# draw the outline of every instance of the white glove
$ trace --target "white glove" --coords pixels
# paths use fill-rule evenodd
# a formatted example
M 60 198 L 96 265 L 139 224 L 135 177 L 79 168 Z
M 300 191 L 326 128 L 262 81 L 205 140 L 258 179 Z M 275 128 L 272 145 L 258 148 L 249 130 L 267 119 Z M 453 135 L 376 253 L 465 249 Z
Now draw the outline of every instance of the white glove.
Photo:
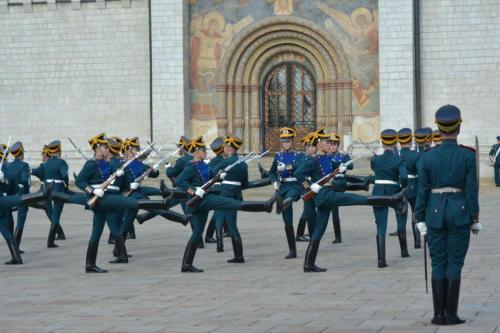
M 277 170 L 280 171 L 285 171 L 286 169 L 286 164 L 282 163 L 284 162 L 279 162 L 277 166 Z
M 202 197 L 206 194 L 206 190 L 205 192 L 201 187 L 197 187 L 195 193 L 195 195 L 201 198 L 204 198 Z
M 472 224 L 471 229 L 472 233 L 476 235 L 482 230 L 482 226 L 480 222 L 476 222 Z
M 4 181 L 4 175 L 3 171 L 0 170 L 0 182 L 3 183 Z
M 170 162 L 166 162 L 168 163 L 165 163 L 165 168 L 171 168 L 172 167 Z
M 103 189 L 97 188 L 98 189 L 94 189 L 92 193 L 98 197 L 101 198 L 104 196 L 105 191 Z
M 137 190 L 140 185 L 141 184 L 137 182 L 134 182 L 130 183 L 130 189 L 135 190 Z
M 342 174 L 346 172 L 347 168 L 347 166 L 345 166 L 342 162 L 342 165 L 341 163 L 339 167 L 338 170 L 339 168 L 339 173 L 343 173 Z
M 227 173 L 223 171 L 223 173 L 222 171 L 219 175 L 219 178 L 222 180 L 224 180 L 227 175 Z
M 423 222 L 417 222 L 416 225 L 417 228 L 420 232 L 421 236 L 425 236 L 427 233 L 427 228 L 425 223 Z
M 123 171 L 125 170 L 119 169 L 115 172 L 115 173 L 117 177 L 119 177 L 123 176 L 125 172 Z
M 311 191 L 312 191 L 317 194 L 321 190 L 322 186 L 316 183 L 312 183 L 310 187 Z
M 152 168 L 153 168 L 154 171 L 158 171 L 160 167 L 160 165 L 161 164 L 157 163 L 155 164 L 154 164 Z
M 277 192 L 279 190 L 280 184 L 279 182 L 274 182 L 273 185 L 274 188 Z

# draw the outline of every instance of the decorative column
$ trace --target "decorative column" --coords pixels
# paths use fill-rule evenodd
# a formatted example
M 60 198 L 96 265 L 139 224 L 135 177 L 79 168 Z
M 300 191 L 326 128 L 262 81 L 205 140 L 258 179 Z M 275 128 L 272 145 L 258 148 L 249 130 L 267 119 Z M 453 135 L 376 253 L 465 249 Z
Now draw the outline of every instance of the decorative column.
M 261 141 L 260 134 L 261 125 L 262 121 L 260 116 L 259 89 L 259 84 L 249 84 L 250 106 L 250 139 L 250 150 L 255 152 L 260 151 L 262 146 Z
M 219 105 L 217 118 L 218 136 L 227 136 L 227 127 L 228 123 L 227 118 L 227 92 L 228 88 L 226 84 L 217 84 L 217 92 L 219 100 Z
M 234 84 L 234 107 L 233 130 L 232 134 L 239 138 L 243 138 L 244 119 L 243 114 L 243 85 L 239 84 Z

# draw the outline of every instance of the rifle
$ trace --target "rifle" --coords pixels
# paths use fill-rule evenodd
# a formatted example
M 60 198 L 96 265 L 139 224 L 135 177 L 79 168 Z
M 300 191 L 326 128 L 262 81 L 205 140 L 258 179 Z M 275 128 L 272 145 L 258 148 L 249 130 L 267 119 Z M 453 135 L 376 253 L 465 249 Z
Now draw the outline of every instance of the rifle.
M 334 171 L 328 174 L 323 177 L 318 181 L 316 183 L 320 185 L 324 185 L 325 184 L 335 177 L 339 172 L 339 168 L 336 168 Z M 308 201 L 312 199 L 316 194 L 316 193 L 311 190 L 307 191 L 302 197 L 303 201 Z M 345 163 L 344 164 L 346 167 L 350 165 L 356 160 L 364 156 L 362 155 L 364 154 L 360 154 Z
M 216 183 L 221 181 L 220 176 L 221 172 L 227 172 L 237 165 L 243 162 L 250 160 L 254 157 L 254 153 L 252 152 L 243 157 L 234 162 L 234 163 L 219 171 L 216 176 L 212 178 L 207 182 L 201 186 L 201 189 L 205 191 L 206 192 Z M 195 195 L 185 203 L 192 208 L 197 206 L 202 199 L 202 198 L 196 195 Z
M 140 152 L 139 152 L 131 159 L 125 162 L 119 169 L 120 170 L 124 171 L 126 167 L 132 163 L 134 161 L 140 157 L 149 149 L 151 145 L 145 149 Z M 107 188 L 107 187 L 111 185 L 115 180 L 117 176 L 115 171 L 105 182 L 102 183 L 101 187 L 105 192 Z M 95 195 L 92 195 L 94 196 L 87 201 L 87 205 L 91 208 L 95 206 L 99 197 Z
M 374 150 L 370 148 L 371 147 L 360 138 L 358 136 L 358 139 L 365 147 L 367 149 L 375 156 L 376 154 Z
M 2 170 L 4 162 L 6 158 L 10 148 L 11 136 L 9 136 L 9 137 L 6 149 L 5 150 L 3 153 L 2 158 L 0 164 L 0 171 Z
M 81 150 L 73 141 L 72 139 L 68 137 L 69 138 L 67 138 L 79 154 L 87 161 L 89 160 Z

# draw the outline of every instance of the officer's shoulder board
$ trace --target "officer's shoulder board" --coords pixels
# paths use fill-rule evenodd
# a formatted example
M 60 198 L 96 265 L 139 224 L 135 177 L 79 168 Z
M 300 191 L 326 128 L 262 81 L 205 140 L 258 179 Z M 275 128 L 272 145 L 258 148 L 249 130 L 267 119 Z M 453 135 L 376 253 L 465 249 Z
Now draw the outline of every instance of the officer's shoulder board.
M 462 147 L 473 152 L 476 152 L 476 149 L 472 147 L 461 144 L 460 143 L 460 147 Z

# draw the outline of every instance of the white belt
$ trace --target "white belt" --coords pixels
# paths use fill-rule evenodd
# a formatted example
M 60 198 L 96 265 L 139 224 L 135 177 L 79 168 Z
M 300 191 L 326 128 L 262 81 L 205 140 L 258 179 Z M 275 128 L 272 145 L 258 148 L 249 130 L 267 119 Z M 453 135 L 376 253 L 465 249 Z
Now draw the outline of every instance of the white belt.
M 418 175 L 408 174 L 408 179 L 414 179 L 418 178 Z
M 440 188 L 432 189 L 431 192 L 434 193 L 440 193 L 438 194 L 445 193 L 462 193 L 463 191 L 463 189 L 451 187 L 442 187 L 444 188 Z
M 24 188 L 24 185 L 22 184 L 18 184 L 19 189 L 20 188 Z
M 224 180 L 223 179 L 222 184 L 231 185 L 237 186 L 241 186 L 241 182 L 234 181 Z
M 7 193 L 1 193 L 1 196 L 7 196 Z
M 281 178 L 281 182 L 296 182 L 297 180 L 297 178 L 295 177 L 290 177 L 288 178 Z
M 113 190 L 118 191 L 121 189 L 117 186 L 109 185 L 108 187 L 107 185 L 107 190 Z M 95 189 L 100 189 L 102 187 L 101 184 L 96 184 L 94 185 L 90 185 Z
M 53 179 L 48 179 L 44 182 L 52 183 L 56 183 L 58 184 L 63 183 L 63 180 Z
M 398 185 L 398 182 L 389 180 L 375 180 L 375 184 L 386 185 Z
M 344 178 L 345 176 L 345 174 L 339 174 L 335 175 L 335 178 Z

